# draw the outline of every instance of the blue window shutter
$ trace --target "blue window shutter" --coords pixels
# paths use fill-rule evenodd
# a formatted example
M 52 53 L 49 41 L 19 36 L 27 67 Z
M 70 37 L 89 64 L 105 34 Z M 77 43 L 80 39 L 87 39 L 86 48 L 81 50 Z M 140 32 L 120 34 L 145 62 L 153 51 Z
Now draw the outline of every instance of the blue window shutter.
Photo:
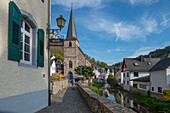
M 38 61 L 37 59 L 38 63 L 37 61 L 37 66 L 44 67 L 44 33 L 43 29 L 38 29 Z
M 8 58 L 9 60 L 20 61 L 20 53 L 21 37 L 21 13 L 19 9 L 16 4 L 12 1 L 11 1 L 9 5 L 9 32 L 8 47 Z

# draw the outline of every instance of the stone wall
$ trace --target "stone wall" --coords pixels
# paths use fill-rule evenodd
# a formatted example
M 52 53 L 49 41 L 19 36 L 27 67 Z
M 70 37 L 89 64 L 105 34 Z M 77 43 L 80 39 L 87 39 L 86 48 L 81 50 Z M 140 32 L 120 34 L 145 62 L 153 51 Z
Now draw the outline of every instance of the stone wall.
M 89 89 L 85 87 L 80 84 L 78 84 L 78 88 L 81 94 L 85 100 L 89 107 L 93 113 L 135 113 L 134 111 L 128 108 L 125 108 L 123 107 L 119 104 L 115 103 L 114 102 L 103 97 L 97 94 Z
M 163 94 L 153 93 L 155 92 L 150 92 L 150 96 L 155 98 L 161 101 L 163 101 Z
M 52 93 L 54 95 L 58 93 L 60 91 L 61 91 L 65 88 L 67 88 L 69 84 L 68 79 L 64 79 L 66 80 L 62 80 L 58 81 L 60 80 L 52 81 L 51 87 Z
M 131 90 L 135 93 L 139 93 L 144 95 L 148 95 L 147 91 L 142 90 L 135 88 L 134 88 Z

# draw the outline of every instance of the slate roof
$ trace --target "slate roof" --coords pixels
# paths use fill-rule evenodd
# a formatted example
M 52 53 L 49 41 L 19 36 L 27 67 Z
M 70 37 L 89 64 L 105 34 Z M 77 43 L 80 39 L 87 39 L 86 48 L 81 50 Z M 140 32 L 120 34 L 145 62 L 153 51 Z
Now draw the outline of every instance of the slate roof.
M 132 81 L 139 81 L 146 82 L 150 82 L 150 76 L 148 75 L 149 76 L 140 77 L 133 79 L 129 80 Z
M 71 11 L 69 23 L 67 34 L 67 36 L 65 40 L 77 40 L 77 37 L 75 25 L 73 14 L 73 8 L 71 8 Z
M 143 58 L 141 61 L 141 58 L 124 58 L 124 60 L 122 66 L 122 71 L 124 71 L 124 67 L 126 67 L 126 70 L 132 72 L 147 72 L 161 59 L 159 58 Z M 138 65 L 135 65 L 136 62 Z
M 157 64 L 152 67 L 149 71 L 155 71 L 160 70 L 164 70 L 170 66 L 170 58 L 167 58 L 160 60 Z

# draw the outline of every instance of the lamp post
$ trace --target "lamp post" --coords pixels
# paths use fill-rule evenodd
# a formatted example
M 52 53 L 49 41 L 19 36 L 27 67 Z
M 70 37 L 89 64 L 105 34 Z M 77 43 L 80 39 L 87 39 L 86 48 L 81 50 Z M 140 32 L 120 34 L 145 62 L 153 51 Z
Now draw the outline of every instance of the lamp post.
M 52 34 L 52 33 L 56 36 L 61 37 L 65 37 L 59 33 L 59 30 L 61 31 L 61 30 L 64 26 L 66 21 L 62 16 L 61 14 L 60 17 L 56 19 L 57 23 L 57 25 L 60 29 L 50 29 L 50 26 L 48 26 L 47 30 L 48 40 L 47 38 L 48 45 L 47 49 L 48 47 L 48 75 L 49 79 L 48 80 L 48 87 L 49 101 L 49 107 L 51 104 L 51 82 L 50 67 L 50 63 L 51 65 L 50 61 L 51 49 L 50 48 L 49 41 L 51 37 L 50 38 L 50 34 Z

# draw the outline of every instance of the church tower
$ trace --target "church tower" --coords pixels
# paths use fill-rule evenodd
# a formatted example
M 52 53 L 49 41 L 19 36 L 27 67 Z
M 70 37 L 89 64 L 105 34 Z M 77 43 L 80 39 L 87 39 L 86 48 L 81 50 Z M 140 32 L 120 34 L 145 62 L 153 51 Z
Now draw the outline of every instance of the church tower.
M 65 62 L 64 67 L 64 75 L 70 79 L 73 79 L 71 78 L 76 77 L 76 75 L 74 71 L 74 70 L 78 65 L 77 60 L 76 56 L 77 58 L 77 48 L 79 48 L 79 43 L 77 39 L 77 37 L 75 25 L 73 14 L 73 8 L 71 8 L 71 13 L 69 23 L 67 34 L 67 36 L 65 40 L 64 41 L 64 64 Z

